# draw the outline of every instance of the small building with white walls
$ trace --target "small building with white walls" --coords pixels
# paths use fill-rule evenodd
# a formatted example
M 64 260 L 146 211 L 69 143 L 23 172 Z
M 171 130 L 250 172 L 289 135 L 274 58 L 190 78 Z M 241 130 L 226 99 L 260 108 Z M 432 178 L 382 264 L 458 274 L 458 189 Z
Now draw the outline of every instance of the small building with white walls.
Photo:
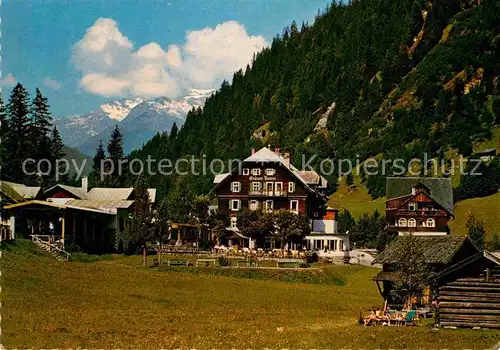
M 349 252 L 350 248 L 349 243 L 349 238 L 348 234 L 343 234 L 338 232 L 338 222 L 337 220 L 338 210 L 328 207 L 324 216 L 321 218 L 311 220 L 311 233 L 306 238 L 308 249 L 316 252 L 320 258 L 330 259 L 335 263 L 345 263 L 349 261 Z

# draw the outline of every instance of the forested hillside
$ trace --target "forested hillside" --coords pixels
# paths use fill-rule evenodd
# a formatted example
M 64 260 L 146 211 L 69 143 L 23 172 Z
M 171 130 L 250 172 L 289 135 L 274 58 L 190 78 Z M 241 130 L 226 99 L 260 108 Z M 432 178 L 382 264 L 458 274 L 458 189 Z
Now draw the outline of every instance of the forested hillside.
M 269 47 L 258 53 L 244 71 L 235 72 L 231 83 L 225 82 L 215 94 L 206 101 L 204 108 L 191 111 L 184 125 L 177 131 L 176 126 L 170 134 L 158 134 L 141 149 L 132 153 L 130 157 L 177 158 L 191 155 L 225 159 L 248 156 L 250 148 L 270 144 L 292 153 L 297 165 L 301 154 L 317 154 L 322 158 L 355 158 L 358 154 L 362 160 L 368 157 L 409 159 L 422 156 L 424 152 L 443 158 L 451 148 L 467 156 L 471 154 L 473 143 L 479 139 L 488 139 L 494 126 L 500 123 L 500 88 L 498 80 L 500 69 L 500 2 L 493 0 L 358 0 L 347 4 L 334 3 L 318 15 L 313 25 L 293 23 L 274 39 Z M 179 177 L 151 177 L 151 185 L 159 189 L 160 196 L 181 191 L 194 194 L 209 192 L 213 178 L 210 174 L 205 176 Z M 384 176 L 368 179 L 366 184 L 373 197 L 383 195 L 385 180 Z M 331 112 L 326 123 L 317 124 L 329 107 Z

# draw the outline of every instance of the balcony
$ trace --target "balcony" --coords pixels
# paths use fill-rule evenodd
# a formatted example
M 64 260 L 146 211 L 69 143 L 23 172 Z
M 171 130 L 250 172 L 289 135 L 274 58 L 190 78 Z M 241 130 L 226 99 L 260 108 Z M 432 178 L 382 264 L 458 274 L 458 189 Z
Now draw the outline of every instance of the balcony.
M 393 232 L 412 232 L 416 233 L 423 232 L 448 232 L 448 226 L 442 225 L 437 226 L 433 227 L 418 226 L 414 227 L 404 226 L 399 226 L 396 224 L 390 224 L 392 225 L 388 225 L 388 231 Z
M 250 190 L 249 192 L 249 196 L 256 196 L 275 197 L 285 197 L 288 195 L 288 191 L 284 190 L 273 190 L 275 191 L 262 190 L 256 191 Z
M 405 216 L 418 217 L 427 217 L 446 216 L 447 214 L 448 213 L 444 210 L 413 210 L 415 211 L 407 210 L 397 210 L 397 215 Z

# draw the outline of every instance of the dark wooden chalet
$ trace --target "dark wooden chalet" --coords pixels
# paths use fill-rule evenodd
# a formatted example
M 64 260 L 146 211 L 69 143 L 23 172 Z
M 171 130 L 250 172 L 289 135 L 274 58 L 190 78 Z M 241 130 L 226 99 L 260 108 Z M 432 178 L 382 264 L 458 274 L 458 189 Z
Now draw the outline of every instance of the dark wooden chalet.
M 313 171 L 300 171 L 292 165 L 288 154 L 280 154 L 279 150 L 272 151 L 265 147 L 257 151 L 253 150 L 252 155 L 243 161 L 241 166 L 226 174 L 217 175 L 214 181 L 216 185 L 214 189 L 218 199 L 218 210 L 231 216 L 231 227 L 236 229 L 236 215 L 244 206 L 252 210 L 260 210 L 274 213 L 285 210 L 308 216 L 312 219 L 321 219 L 326 213 L 325 203 L 327 198 L 321 193 L 327 186 L 326 180 Z
M 431 271 L 437 273 L 466 259 L 480 252 L 479 250 L 467 236 L 456 236 L 448 235 L 446 236 L 415 236 L 417 244 L 422 247 L 425 261 L 428 265 Z M 396 253 L 403 249 L 403 237 L 396 237 L 394 241 L 389 244 L 383 252 L 379 254 L 373 262 L 373 264 L 382 264 L 382 271 L 377 274 L 374 278 L 381 294 L 388 304 L 395 307 L 401 307 L 404 302 L 400 295 L 395 292 L 397 271 L 396 270 L 398 261 L 400 254 Z
M 450 178 L 401 178 L 389 177 L 387 182 L 386 220 L 389 232 L 401 235 L 411 232 L 416 235 L 445 235 L 449 234 L 448 222 L 453 215 L 453 191 Z

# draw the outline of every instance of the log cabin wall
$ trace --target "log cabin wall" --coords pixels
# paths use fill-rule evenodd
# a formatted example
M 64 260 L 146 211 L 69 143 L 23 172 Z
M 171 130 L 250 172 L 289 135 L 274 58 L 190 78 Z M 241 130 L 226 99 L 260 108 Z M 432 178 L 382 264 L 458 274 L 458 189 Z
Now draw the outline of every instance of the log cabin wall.
M 500 266 L 486 259 L 482 260 L 469 265 L 440 281 L 438 300 L 438 322 L 441 326 L 446 327 L 475 328 L 473 327 L 500 329 Z

